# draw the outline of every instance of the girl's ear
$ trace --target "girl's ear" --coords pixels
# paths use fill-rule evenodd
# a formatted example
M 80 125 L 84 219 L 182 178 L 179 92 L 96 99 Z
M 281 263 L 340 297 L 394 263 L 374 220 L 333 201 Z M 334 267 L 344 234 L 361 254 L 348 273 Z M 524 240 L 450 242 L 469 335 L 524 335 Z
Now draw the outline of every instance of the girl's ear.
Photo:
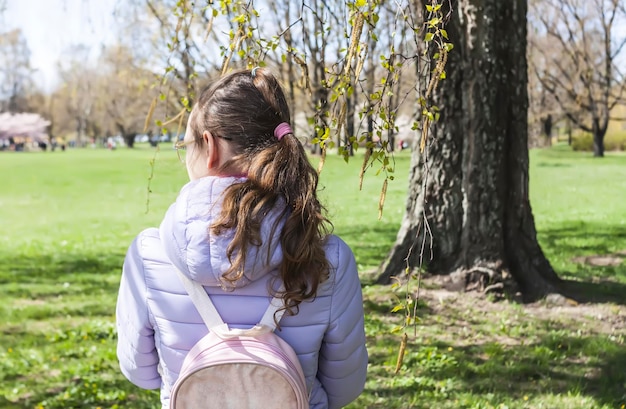
M 219 167 L 220 163 L 220 154 L 219 150 L 220 146 L 215 137 L 208 131 L 204 131 L 203 135 L 203 139 L 206 145 L 207 153 L 207 169 L 211 171 Z

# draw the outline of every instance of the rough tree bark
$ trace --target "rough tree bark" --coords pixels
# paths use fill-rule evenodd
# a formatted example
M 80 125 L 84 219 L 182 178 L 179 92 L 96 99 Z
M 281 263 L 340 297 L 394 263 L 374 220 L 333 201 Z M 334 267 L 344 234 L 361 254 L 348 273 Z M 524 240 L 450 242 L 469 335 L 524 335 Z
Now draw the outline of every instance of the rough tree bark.
M 446 66 L 447 78 L 438 88 L 435 103 L 442 110 L 440 121 L 434 126 L 424 155 L 414 145 L 406 210 L 395 244 L 381 267 L 378 283 L 388 283 L 393 276 L 401 276 L 407 269 L 417 267 L 423 250 L 424 265 L 430 273 L 445 275 L 460 289 L 488 290 L 511 280 L 527 300 L 535 300 L 557 289 L 559 279 L 538 244 L 528 193 L 528 155 L 526 35 L 526 0 L 459 0 L 450 2 L 453 10 L 446 28 L 454 46 Z

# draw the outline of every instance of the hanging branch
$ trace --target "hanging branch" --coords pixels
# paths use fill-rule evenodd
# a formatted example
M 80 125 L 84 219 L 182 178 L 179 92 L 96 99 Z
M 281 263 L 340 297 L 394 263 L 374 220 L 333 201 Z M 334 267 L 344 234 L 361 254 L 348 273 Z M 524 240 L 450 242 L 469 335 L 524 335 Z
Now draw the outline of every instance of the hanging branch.
M 419 124 L 414 123 L 414 129 L 421 129 L 419 145 L 420 151 L 423 155 L 423 170 L 424 174 L 423 189 L 426 185 L 429 171 L 429 165 L 426 147 L 432 124 L 440 119 L 439 108 L 433 104 L 433 94 L 440 82 L 446 78 L 445 68 L 447 61 L 448 54 L 454 46 L 449 41 L 445 25 L 448 20 L 451 10 L 451 3 L 448 3 L 449 9 L 448 14 L 444 16 L 442 7 L 445 0 L 431 0 L 429 4 L 425 4 L 426 14 L 424 25 L 424 40 L 425 46 L 423 55 L 427 57 L 432 54 L 432 59 L 427 59 L 427 66 L 434 63 L 434 68 L 430 74 L 425 92 L 419 95 L 418 102 L 421 109 L 421 120 Z M 393 311 L 404 310 L 405 316 L 403 324 L 397 329 L 403 331 L 395 369 L 396 374 L 401 370 L 408 342 L 407 328 L 411 325 L 416 336 L 418 319 L 417 312 L 420 296 L 423 260 L 427 240 L 429 236 L 431 241 L 430 248 L 432 257 L 432 234 L 425 212 L 423 212 L 423 224 L 427 234 L 424 234 L 420 250 L 418 270 L 415 278 L 417 282 L 414 297 L 410 287 L 412 276 L 409 262 L 413 249 L 413 245 L 409 249 L 406 258 L 406 266 L 405 271 L 406 281 L 404 302 L 394 307 Z M 420 236 L 419 228 L 416 234 Z

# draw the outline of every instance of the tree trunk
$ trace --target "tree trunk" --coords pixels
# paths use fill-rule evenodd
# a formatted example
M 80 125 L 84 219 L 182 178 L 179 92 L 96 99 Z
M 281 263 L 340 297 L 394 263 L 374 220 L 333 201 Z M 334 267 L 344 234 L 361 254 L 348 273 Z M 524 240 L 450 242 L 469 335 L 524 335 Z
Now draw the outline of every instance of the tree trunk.
M 82 147 L 82 142 L 84 138 L 85 133 L 86 123 L 85 125 L 86 119 L 80 114 L 79 114 L 76 119 L 77 123 L 76 132 L 76 146 L 78 147 Z
M 446 28 L 454 47 L 446 65 L 447 77 L 438 88 L 435 102 L 441 109 L 441 119 L 434 125 L 424 155 L 414 148 L 411 164 L 409 192 L 405 214 L 396 241 L 381 269 L 378 283 L 389 283 L 392 277 L 419 266 L 421 256 L 429 273 L 445 275 L 454 288 L 487 290 L 507 282 L 513 282 L 527 300 L 534 300 L 554 291 L 559 280 L 539 246 L 528 196 L 528 151 L 526 43 L 526 0 L 459 0 L 452 3 L 451 19 Z
M 127 133 L 123 134 L 123 138 L 125 143 L 128 148 L 134 148 L 134 143 L 137 133 L 133 132 L 129 133 Z
M 598 119 L 593 119 L 592 134 L 593 132 L 593 141 L 594 157 L 604 157 L 604 138 L 606 131 L 606 126 L 603 130 L 600 124 Z
M 567 127 L 568 145 L 569 146 L 573 145 L 572 144 L 573 134 L 573 125 L 571 119 L 567 118 L 567 123 L 566 121 Z
M 344 146 L 348 151 L 350 156 L 354 156 L 354 151 L 353 146 L 350 140 L 350 137 L 355 136 L 355 118 L 356 92 L 351 95 L 346 97 L 347 111 L 346 123 L 343 134 L 344 140 Z
M 541 118 L 542 128 L 543 134 L 546 140 L 547 146 L 551 146 L 552 139 L 552 135 L 553 119 L 551 114 L 549 114 L 545 117 Z

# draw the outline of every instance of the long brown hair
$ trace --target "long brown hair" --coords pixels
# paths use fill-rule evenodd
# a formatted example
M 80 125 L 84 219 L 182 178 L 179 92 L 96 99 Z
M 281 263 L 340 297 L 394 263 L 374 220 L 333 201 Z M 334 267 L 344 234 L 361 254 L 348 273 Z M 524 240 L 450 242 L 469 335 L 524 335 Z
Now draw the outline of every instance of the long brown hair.
M 226 250 L 231 266 L 221 277 L 228 283 L 233 284 L 243 277 L 247 250 L 252 246 L 260 246 L 264 240 L 272 240 L 273 235 L 260 237 L 261 221 L 270 210 L 282 212 L 272 230 L 276 232 L 278 223 L 285 222 L 278 235 L 284 256 L 279 269 L 285 290 L 282 297 L 290 314 L 297 313 L 299 304 L 304 300 L 315 297 L 319 284 L 328 278 L 329 264 L 324 251 L 324 241 L 332 227 L 317 196 L 318 174 L 309 161 L 301 143 L 292 133 L 279 140 L 274 135 L 274 129 L 283 122 L 291 123 L 289 108 L 283 91 L 277 80 L 266 68 L 233 72 L 202 91 L 193 112 L 190 125 L 196 141 L 200 144 L 204 130 L 229 142 L 235 156 L 221 167 L 224 171 L 234 167 L 248 176 L 245 181 L 231 185 L 224 192 L 221 213 L 211 227 L 213 233 L 218 235 L 229 228 L 234 230 L 234 238 Z

